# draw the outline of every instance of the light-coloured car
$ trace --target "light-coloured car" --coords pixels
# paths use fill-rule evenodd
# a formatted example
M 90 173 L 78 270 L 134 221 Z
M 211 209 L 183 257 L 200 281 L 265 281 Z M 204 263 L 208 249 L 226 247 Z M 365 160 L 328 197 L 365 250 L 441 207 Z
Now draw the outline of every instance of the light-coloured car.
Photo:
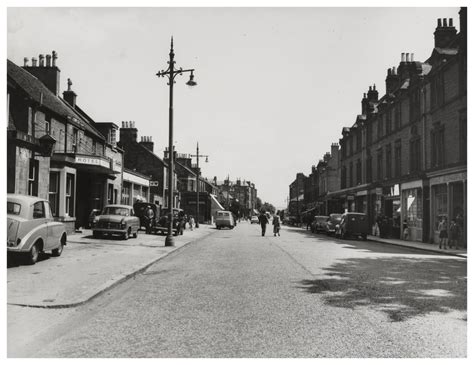
M 140 219 L 134 215 L 133 207 L 126 205 L 111 204 L 105 206 L 100 215 L 95 218 L 92 228 L 94 238 L 98 238 L 104 235 L 120 235 L 123 239 L 127 240 L 130 236 L 137 237 L 140 226 Z
M 7 194 L 7 251 L 20 253 L 26 256 L 28 264 L 35 264 L 41 252 L 50 251 L 53 256 L 60 256 L 67 241 L 67 236 L 65 227 L 63 223 L 55 221 L 51 211 L 49 201 L 37 197 L 17 194 Z
M 229 211 L 217 211 L 216 216 L 216 228 L 219 229 L 226 227 L 232 229 L 236 226 L 235 225 L 234 219 L 232 213 Z
M 253 223 L 259 224 L 259 220 L 258 216 L 252 216 L 250 222 L 251 220 L 251 224 L 255 224 Z

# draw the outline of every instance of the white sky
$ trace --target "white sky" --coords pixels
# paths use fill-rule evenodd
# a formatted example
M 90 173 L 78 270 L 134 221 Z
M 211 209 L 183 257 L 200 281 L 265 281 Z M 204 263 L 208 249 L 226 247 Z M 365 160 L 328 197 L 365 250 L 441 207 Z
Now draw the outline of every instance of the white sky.
M 198 140 L 201 153 L 209 155 L 209 163 L 201 163 L 203 176 L 223 180 L 229 173 L 231 180 L 242 178 L 255 182 L 260 198 L 279 207 L 284 206 L 289 184 L 293 181 L 297 172 L 310 173 L 312 167 L 330 148 L 331 142 L 338 142 L 343 127 L 352 125 L 360 111 L 360 100 L 370 85 L 376 84 L 380 96 L 384 95 L 387 67 L 398 66 L 401 52 L 415 53 L 415 60 L 424 61 L 430 56 L 434 44 L 433 35 L 438 18 L 453 18 L 455 26 L 459 29 L 458 8 L 271 8 L 8 8 L 7 57 L 18 65 L 23 65 L 23 57 L 37 57 L 55 50 L 58 54 L 57 64 L 61 70 L 61 92 L 66 89 L 67 78 L 71 78 L 81 108 L 97 121 L 135 121 L 140 136 L 152 136 L 157 154 L 161 156 L 168 143 L 168 86 L 165 80 L 154 75 L 160 70 L 166 69 L 171 34 L 174 38 L 176 66 L 196 69 L 195 76 L 198 86 L 191 89 L 186 86 L 187 75 L 177 78 L 174 95 L 174 121 L 176 148 L 179 153 L 194 153 Z

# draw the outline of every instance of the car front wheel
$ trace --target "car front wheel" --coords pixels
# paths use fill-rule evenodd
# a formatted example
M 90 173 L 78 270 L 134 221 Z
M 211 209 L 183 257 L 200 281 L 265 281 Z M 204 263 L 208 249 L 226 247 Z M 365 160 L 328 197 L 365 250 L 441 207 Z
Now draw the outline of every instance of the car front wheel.
M 126 240 L 128 240 L 130 236 L 131 232 L 131 228 L 129 228 L 123 235 L 123 239 Z

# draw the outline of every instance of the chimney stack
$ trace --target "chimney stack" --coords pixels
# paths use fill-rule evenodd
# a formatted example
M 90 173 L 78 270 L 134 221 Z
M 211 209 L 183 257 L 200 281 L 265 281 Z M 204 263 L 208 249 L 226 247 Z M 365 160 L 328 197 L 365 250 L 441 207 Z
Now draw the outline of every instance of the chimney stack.
M 445 17 L 442 21 L 439 18 L 437 22 L 437 27 L 434 33 L 434 38 L 435 48 L 447 48 L 455 37 L 457 32 L 455 27 L 453 25 L 453 19 L 449 17 L 449 26 L 448 21 Z
M 394 92 L 398 86 L 399 82 L 399 79 L 397 74 L 396 73 L 396 69 L 395 67 L 387 69 L 387 73 L 386 80 L 385 79 L 386 87 L 386 94 L 389 94 Z
M 24 69 L 34 76 L 40 81 L 52 92 L 57 96 L 59 95 L 60 85 L 60 71 L 55 62 L 57 58 L 56 54 L 53 50 L 52 56 L 48 55 L 46 57 L 46 68 L 45 65 L 45 58 L 43 54 L 39 54 L 39 66 L 38 66 L 36 57 L 32 57 L 32 65 L 28 67 L 27 60 L 23 66 Z M 25 57 L 24 61 L 28 59 Z M 51 59 L 52 61 L 52 67 L 51 64 Z
M 29 59 L 26 57 L 24 57 L 24 67 L 28 67 L 28 65 Z
M 331 146 L 331 158 L 335 158 L 337 156 L 339 149 L 339 144 L 337 143 L 332 143 Z
M 75 108 L 76 104 L 76 102 L 77 94 L 71 89 L 72 83 L 71 79 L 67 78 L 67 83 L 68 87 L 66 92 L 65 90 L 63 93 L 63 98 L 67 103 L 71 105 L 72 108 Z
M 140 144 L 144 146 L 146 148 L 152 152 L 154 152 L 154 143 L 151 136 L 142 136 L 141 139 Z
M 131 121 L 123 121 L 122 123 L 122 127 L 120 130 L 120 144 L 126 148 L 127 145 L 131 143 L 136 143 L 137 141 L 137 129 L 133 126 Z

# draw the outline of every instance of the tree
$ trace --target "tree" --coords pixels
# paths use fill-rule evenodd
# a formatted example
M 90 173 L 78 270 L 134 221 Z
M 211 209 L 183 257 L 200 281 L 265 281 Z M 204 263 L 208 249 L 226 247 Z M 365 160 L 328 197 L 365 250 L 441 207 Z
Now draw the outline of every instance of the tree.
M 270 212 L 272 214 L 274 214 L 276 211 L 275 207 L 271 204 L 267 202 L 266 202 L 262 205 L 261 210 L 265 210 L 263 211 L 268 212 L 266 211 Z

